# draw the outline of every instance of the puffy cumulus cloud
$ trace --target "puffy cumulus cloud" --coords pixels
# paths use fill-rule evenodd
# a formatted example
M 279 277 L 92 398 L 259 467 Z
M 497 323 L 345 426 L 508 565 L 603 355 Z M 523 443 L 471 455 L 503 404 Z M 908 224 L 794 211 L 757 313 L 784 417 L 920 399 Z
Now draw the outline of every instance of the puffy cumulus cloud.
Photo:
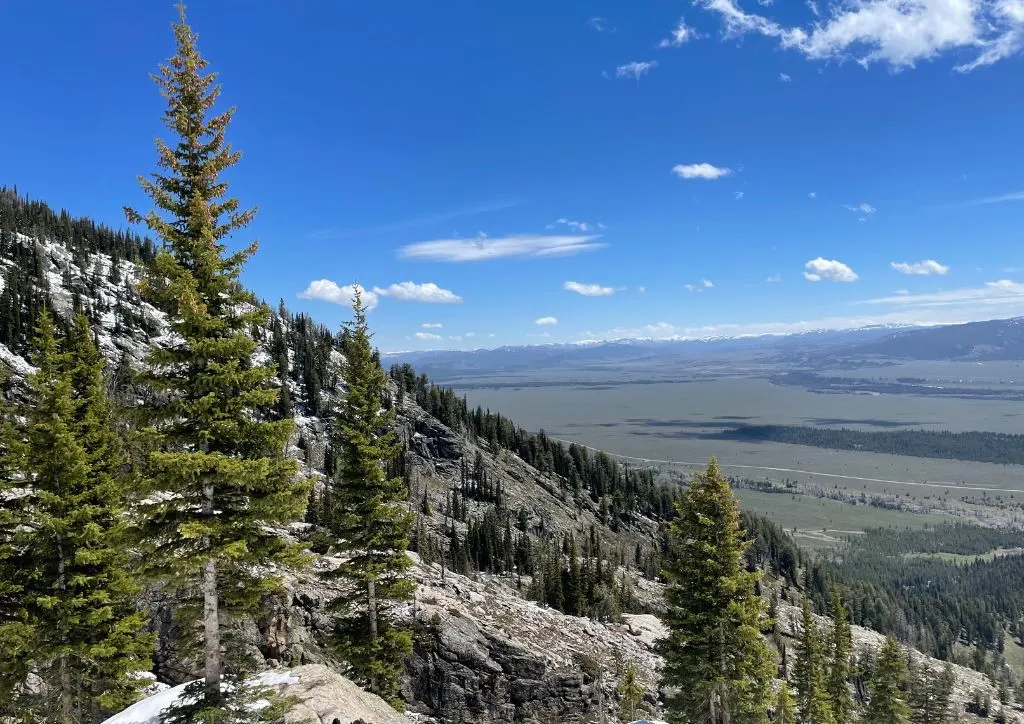
M 669 37 L 661 40 L 658 44 L 658 48 L 677 48 L 692 40 L 700 38 L 700 35 L 695 30 L 687 25 L 684 18 L 680 18 L 676 26 L 671 32 Z
M 460 303 L 464 300 L 452 291 L 442 288 L 434 283 L 416 283 L 407 281 L 390 285 L 386 288 L 374 287 L 373 292 L 379 296 L 392 298 L 398 301 L 437 304 L 455 304 Z
M 962 58 L 966 52 L 974 55 L 953 68 L 959 72 L 968 72 L 1017 54 L 1024 46 L 1024 0 L 833 0 L 828 7 L 819 9 L 817 2 L 808 2 L 812 15 L 806 25 L 789 25 L 743 9 L 737 0 L 695 0 L 698 6 L 720 18 L 726 39 L 755 34 L 775 39 L 782 48 L 798 52 L 809 60 L 840 61 L 851 59 L 865 67 L 877 62 L 897 71 L 914 67 L 919 62 L 933 60 L 948 52 Z
M 356 290 L 360 292 L 363 301 L 368 311 L 373 309 L 379 304 L 379 297 L 377 293 L 367 290 L 359 285 L 355 284 L 340 286 L 334 281 L 327 279 L 318 279 L 310 282 L 305 290 L 298 294 L 298 298 L 324 301 L 344 306 L 352 306 Z
M 903 262 L 890 262 L 890 266 L 897 271 L 909 275 L 944 275 L 949 272 L 950 267 L 931 259 L 927 259 L 922 261 L 913 263 Z
M 847 265 L 837 260 L 830 260 L 819 257 L 809 261 L 805 265 L 804 277 L 808 280 L 814 282 L 824 281 L 839 282 L 852 282 L 858 280 L 858 275 Z
M 419 331 L 414 334 L 416 339 L 424 341 L 437 341 L 442 339 L 442 335 L 426 332 Z
M 723 167 L 717 167 L 709 163 L 703 162 L 692 164 L 676 164 L 671 171 L 682 179 L 687 180 L 701 179 L 706 180 L 715 180 L 730 175 L 733 170 Z
M 558 324 L 557 318 L 552 316 L 545 316 L 539 318 L 535 320 L 535 324 L 539 326 L 553 326 Z
M 574 281 L 566 281 L 563 285 L 563 289 L 585 296 L 593 297 L 610 296 L 617 292 L 616 288 L 604 286 L 597 284 L 582 283 Z
M 634 61 L 629 63 L 617 66 L 615 70 L 615 77 L 620 78 L 631 78 L 638 80 L 658 65 L 657 61 Z
M 714 288 L 714 283 L 710 280 L 702 278 L 698 283 L 692 284 L 688 283 L 683 285 L 685 289 L 691 292 L 700 292 L 706 289 Z
M 500 238 L 452 239 L 440 239 L 421 242 L 402 247 L 399 251 L 400 258 L 454 263 L 509 258 L 569 256 L 605 248 L 606 244 L 596 242 L 600 235 L 515 235 Z

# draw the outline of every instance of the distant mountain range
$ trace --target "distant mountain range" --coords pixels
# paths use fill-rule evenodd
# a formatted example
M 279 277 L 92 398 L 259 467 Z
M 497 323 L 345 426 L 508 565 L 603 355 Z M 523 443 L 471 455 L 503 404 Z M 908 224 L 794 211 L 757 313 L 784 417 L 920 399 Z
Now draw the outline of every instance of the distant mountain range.
M 819 330 L 792 334 L 667 340 L 633 339 L 586 343 L 507 346 L 494 349 L 400 352 L 383 355 L 389 364 L 407 362 L 436 379 L 479 376 L 488 374 L 623 365 L 657 366 L 685 361 L 742 355 L 791 362 L 824 358 L 907 360 L 1024 360 L 1024 317 L 931 327 L 897 326 L 872 326 L 848 330 Z

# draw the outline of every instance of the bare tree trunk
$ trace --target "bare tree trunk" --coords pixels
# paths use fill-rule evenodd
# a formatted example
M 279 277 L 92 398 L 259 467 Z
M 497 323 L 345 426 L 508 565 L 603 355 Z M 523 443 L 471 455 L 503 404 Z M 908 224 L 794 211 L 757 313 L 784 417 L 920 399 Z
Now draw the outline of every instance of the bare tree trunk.
M 369 625 L 370 646 L 372 650 L 375 645 L 378 634 L 377 604 L 375 580 L 372 578 L 367 581 L 367 601 Z M 371 677 L 370 684 L 371 692 L 376 694 L 379 693 L 379 688 L 378 683 L 375 677 Z
M 205 658 L 204 664 L 205 700 L 208 705 L 219 703 L 221 692 L 221 673 L 219 619 L 219 603 L 217 585 L 217 566 L 216 561 L 211 554 L 204 564 L 202 585 L 204 604 L 204 636 Z M 214 486 L 210 483 L 205 483 L 203 490 L 205 499 L 204 504 L 204 512 L 208 515 L 213 516 Z M 204 542 L 208 548 L 210 544 L 208 539 Z

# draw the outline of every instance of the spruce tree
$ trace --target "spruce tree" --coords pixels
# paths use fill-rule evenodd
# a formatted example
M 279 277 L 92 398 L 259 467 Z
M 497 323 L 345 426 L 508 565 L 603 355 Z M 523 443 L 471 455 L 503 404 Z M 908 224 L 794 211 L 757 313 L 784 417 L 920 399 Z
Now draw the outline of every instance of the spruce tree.
M 28 673 L 27 658 L 13 653 L 28 650 L 31 645 L 25 637 L 32 632 L 23 620 L 23 577 L 28 572 L 22 559 L 20 549 L 16 544 L 15 535 L 24 516 L 23 503 L 24 480 L 21 471 L 21 454 L 24 446 L 20 444 L 20 433 L 16 425 L 14 412 L 0 389 L 0 718 L 14 716 L 18 706 L 16 696 Z
M 33 360 L 39 370 L 29 377 L 29 400 L 22 411 L 25 424 L 18 456 L 25 492 L 21 499 L 19 526 L 13 537 L 20 606 L 15 627 L 0 635 L 0 640 L 19 639 L 22 646 L 4 650 L 4 656 L 22 657 L 45 685 L 45 697 L 22 696 L 20 711 L 33 711 L 33 721 L 66 724 L 94 724 L 135 699 L 141 681 L 131 673 L 148 667 L 154 643 L 152 636 L 142 634 L 148 620 L 134 605 L 140 586 L 129 568 L 125 548 L 126 533 L 127 459 L 113 425 L 112 409 L 107 401 L 102 358 L 92 340 L 87 320 L 79 314 L 64 345 L 58 343 L 52 318 L 45 312 L 40 319 Z
M 745 724 L 766 722 L 771 698 L 772 656 L 760 632 L 768 626 L 763 603 L 754 591 L 758 575 L 745 570 L 743 557 L 749 543 L 744 541 L 737 504 L 728 483 L 713 457 L 707 469 L 695 476 L 676 507 L 677 514 L 670 524 L 663 574 L 667 580 L 665 623 L 670 631 L 659 647 L 664 657 L 663 682 L 671 691 L 666 703 L 670 721 Z
M 148 460 L 149 495 L 144 503 L 141 542 L 145 543 L 149 574 L 192 596 L 178 609 L 186 618 L 202 611 L 203 709 L 194 716 L 205 721 L 225 720 L 221 678 L 239 664 L 230 655 L 222 661 L 221 614 L 254 609 L 262 595 L 279 583 L 264 572 L 270 566 L 295 562 L 295 551 L 273 530 L 301 517 L 307 497 L 307 483 L 297 478 L 297 462 L 284 456 L 293 421 L 270 419 L 280 396 L 273 365 L 254 362 L 257 345 L 250 331 L 269 322 L 269 309 L 257 303 L 239 281 L 244 263 L 256 252 L 256 244 L 229 253 L 225 239 L 251 222 L 255 210 L 241 210 L 220 174 L 236 164 L 240 156 L 224 139 L 234 108 L 212 115 L 220 90 L 199 51 L 181 5 L 179 21 L 173 26 L 177 51 L 154 78 L 168 102 L 163 119 L 174 141 L 157 140 L 159 172 L 140 183 L 156 208 L 144 215 L 126 208 L 130 222 L 143 222 L 163 243 L 143 291 L 146 299 L 165 314 L 170 334 L 151 348 L 141 380 L 152 391 L 154 403 L 146 410 L 157 445 Z
M 786 680 L 783 680 L 776 698 L 774 722 L 777 724 L 796 724 L 793 701 L 790 691 L 789 684 Z
M 820 629 L 812 615 L 808 598 L 804 597 L 802 609 L 802 628 L 797 656 L 794 668 L 794 677 L 797 694 L 797 706 L 801 723 L 806 724 L 834 724 L 836 720 L 833 715 L 828 689 L 828 669 Z
M 955 681 L 951 666 L 947 663 L 941 672 L 936 672 L 923 663 L 919 664 L 912 659 L 908 671 L 908 680 L 907 701 L 910 712 L 909 721 L 913 724 L 944 724 L 948 719 L 952 691 Z
M 618 692 L 620 696 L 620 712 L 627 721 L 635 721 L 637 708 L 642 701 L 645 693 L 643 686 L 637 681 L 636 668 L 632 662 L 626 665 L 622 680 L 618 688 Z
M 337 472 L 328 482 L 328 506 L 324 513 L 325 524 L 346 559 L 330 576 L 348 581 L 350 590 L 335 601 L 333 607 L 338 614 L 333 640 L 350 665 L 354 678 L 397 707 L 401 706 L 398 678 L 404 656 L 411 651 L 411 633 L 397 628 L 386 607 L 411 598 L 416 585 L 407 574 L 412 562 L 407 554 L 413 519 L 403 502 L 408 492 L 401 477 L 389 477 L 385 467 L 401 450 L 390 425 L 395 411 L 386 408 L 387 376 L 374 357 L 364 303 L 358 290 L 353 304 L 354 320 L 345 326 L 346 344 L 342 376 L 347 390 L 336 417 L 332 445 Z
M 870 698 L 863 718 L 873 724 L 907 724 L 910 713 L 903 690 L 908 674 L 905 654 L 897 641 L 890 637 L 886 641 L 877 658 L 874 674 L 869 683 Z
M 828 672 L 828 691 L 833 717 L 838 724 L 842 724 L 848 721 L 853 707 L 853 703 L 848 682 L 851 672 L 852 634 L 847 613 L 837 589 L 833 588 L 831 596 L 833 625 L 829 642 L 830 665 Z

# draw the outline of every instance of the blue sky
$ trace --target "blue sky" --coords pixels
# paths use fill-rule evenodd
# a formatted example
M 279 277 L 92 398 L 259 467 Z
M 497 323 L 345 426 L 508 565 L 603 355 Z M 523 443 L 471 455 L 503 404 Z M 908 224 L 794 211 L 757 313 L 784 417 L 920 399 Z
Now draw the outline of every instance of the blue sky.
M 534 0 L 370 3 L 207 0 L 189 9 L 203 52 L 221 76 L 225 102 L 239 106 L 229 139 L 246 154 L 230 177 L 234 194 L 261 210 L 238 244 L 257 238 L 262 244 L 244 279 L 257 293 L 335 326 L 349 315 L 344 305 L 353 283 L 370 290 L 377 343 L 385 350 L 489 346 L 621 337 L 759 333 L 889 322 L 950 322 L 1024 314 L 1024 179 L 1022 175 L 1024 0 L 852 0 L 846 3 L 740 0 L 600 2 Z M 163 101 L 146 75 L 172 52 L 171 3 L 110 0 L 102 3 L 12 3 L 4 6 L 0 42 L 18 68 L 5 76 L 0 182 L 58 206 L 119 226 L 125 203 L 145 207 L 134 178 L 153 169 Z

